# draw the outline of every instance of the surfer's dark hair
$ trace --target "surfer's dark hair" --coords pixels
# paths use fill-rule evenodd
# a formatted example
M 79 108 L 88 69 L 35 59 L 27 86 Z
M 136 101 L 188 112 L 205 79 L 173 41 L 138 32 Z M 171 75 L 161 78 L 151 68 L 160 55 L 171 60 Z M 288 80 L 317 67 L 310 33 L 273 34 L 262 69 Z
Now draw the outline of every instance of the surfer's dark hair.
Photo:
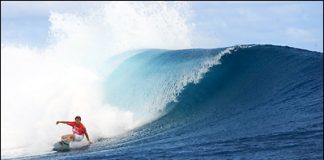
M 80 116 L 76 116 L 75 119 L 79 119 L 81 122 L 81 117 Z

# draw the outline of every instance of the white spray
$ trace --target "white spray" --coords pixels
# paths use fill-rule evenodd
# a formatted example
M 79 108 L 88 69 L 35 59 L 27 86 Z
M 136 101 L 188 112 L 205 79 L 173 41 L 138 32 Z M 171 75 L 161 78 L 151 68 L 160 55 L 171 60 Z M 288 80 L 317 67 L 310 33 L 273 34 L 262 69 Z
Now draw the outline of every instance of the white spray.
M 60 13 L 52 12 L 49 18 L 51 25 L 49 33 L 50 45 L 44 49 L 40 49 L 30 46 L 18 46 L 14 44 L 1 46 L 1 137 L 2 141 L 1 145 L 2 157 L 15 156 L 39 153 L 43 153 L 50 150 L 54 142 L 58 140 L 62 134 L 70 133 L 71 127 L 60 125 L 55 125 L 56 120 L 72 120 L 76 115 L 80 115 L 93 141 L 101 137 L 108 137 L 120 134 L 147 122 L 145 118 L 141 119 L 135 119 L 134 113 L 126 110 L 121 110 L 116 106 L 112 106 L 103 102 L 102 87 L 103 76 L 99 70 L 108 58 L 124 51 L 141 48 L 156 48 L 175 49 L 191 47 L 191 28 L 187 21 L 189 9 L 185 3 L 167 3 L 161 2 L 157 3 L 119 2 L 108 2 L 93 10 L 84 14 Z

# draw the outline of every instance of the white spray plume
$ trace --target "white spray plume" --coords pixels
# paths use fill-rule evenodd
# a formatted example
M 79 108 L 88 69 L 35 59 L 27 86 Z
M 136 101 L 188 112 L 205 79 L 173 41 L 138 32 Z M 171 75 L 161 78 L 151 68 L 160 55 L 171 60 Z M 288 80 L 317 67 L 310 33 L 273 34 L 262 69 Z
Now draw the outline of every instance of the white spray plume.
M 120 134 L 147 122 L 145 118 L 141 119 L 135 119 L 134 113 L 103 103 L 102 84 L 104 75 L 98 71 L 104 65 L 113 68 L 115 67 L 103 63 L 110 57 L 125 51 L 140 48 L 159 48 L 170 49 L 189 48 L 191 44 L 191 26 L 187 21 L 190 10 L 186 3 L 148 2 L 108 2 L 90 11 L 81 14 L 73 13 L 62 13 L 52 12 L 49 18 L 51 25 L 49 32 L 49 46 L 44 49 L 39 49 L 32 46 L 1 45 L 1 137 L 2 141 L 1 146 L 1 158 L 30 154 L 43 153 L 50 150 L 53 143 L 59 140 L 61 135 L 71 133 L 70 126 L 54 125 L 57 120 L 72 120 L 77 115 L 81 116 L 92 140 L 102 137 L 108 137 Z

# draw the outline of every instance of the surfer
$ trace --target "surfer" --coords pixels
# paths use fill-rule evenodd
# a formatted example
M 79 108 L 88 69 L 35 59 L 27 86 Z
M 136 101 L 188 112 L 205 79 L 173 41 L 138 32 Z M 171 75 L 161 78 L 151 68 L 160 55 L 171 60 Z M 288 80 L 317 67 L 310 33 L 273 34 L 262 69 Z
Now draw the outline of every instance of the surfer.
M 62 123 L 66 124 L 70 126 L 72 126 L 72 130 L 73 134 L 70 134 L 64 135 L 61 137 L 63 142 L 80 141 L 84 138 L 84 134 L 85 135 L 90 145 L 92 143 L 89 138 L 88 134 L 85 127 L 81 122 L 81 118 L 80 116 L 76 116 L 74 122 L 64 121 L 57 121 L 56 124 Z

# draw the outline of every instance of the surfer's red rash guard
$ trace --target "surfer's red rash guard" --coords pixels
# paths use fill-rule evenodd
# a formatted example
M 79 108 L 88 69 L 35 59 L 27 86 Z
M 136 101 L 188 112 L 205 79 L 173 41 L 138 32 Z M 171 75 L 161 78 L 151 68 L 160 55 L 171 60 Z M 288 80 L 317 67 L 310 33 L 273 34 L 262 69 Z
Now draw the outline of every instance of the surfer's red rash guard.
M 72 126 L 73 127 L 72 132 L 73 130 L 73 134 L 75 134 L 82 135 L 86 133 L 86 129 L 82 123 L 81 122 L 80 126 L 76 126 L 76 122 L 66 122 L 66 124 Z

